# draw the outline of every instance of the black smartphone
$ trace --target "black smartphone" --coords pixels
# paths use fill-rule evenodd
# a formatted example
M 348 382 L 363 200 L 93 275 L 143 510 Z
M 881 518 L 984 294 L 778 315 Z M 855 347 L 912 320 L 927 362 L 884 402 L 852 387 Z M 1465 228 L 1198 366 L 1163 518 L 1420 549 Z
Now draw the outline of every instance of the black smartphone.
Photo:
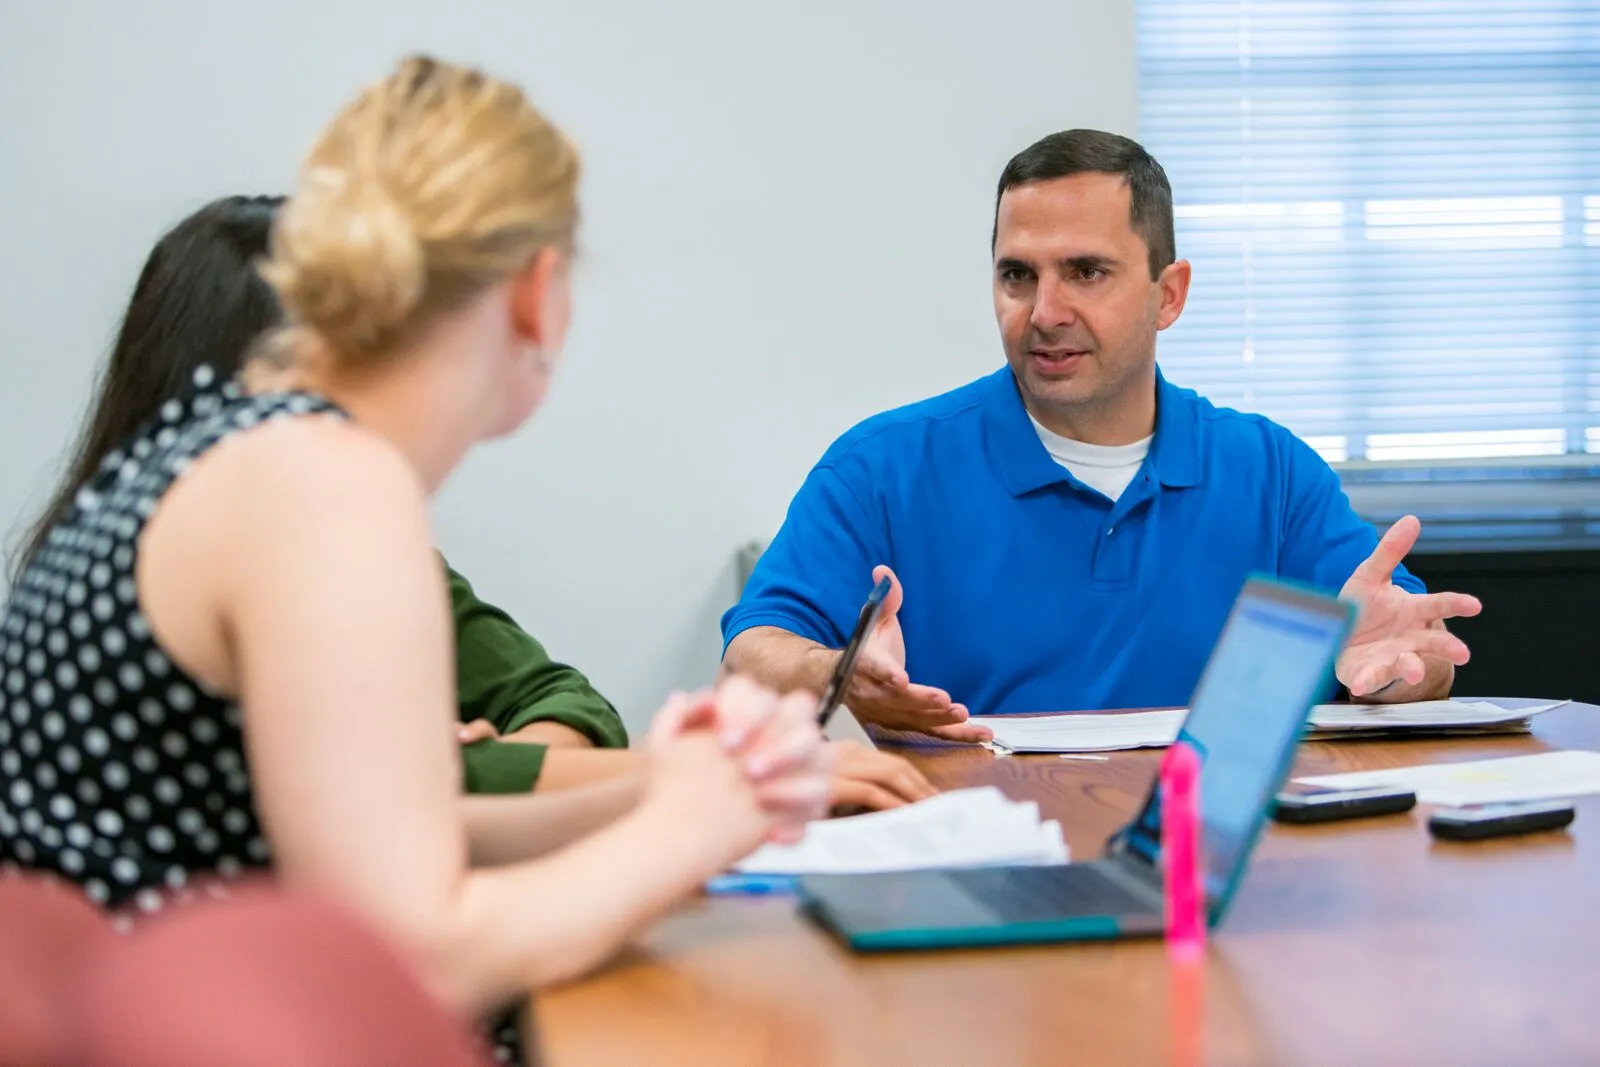
M 1575 808 L 1567 800 L 1488 804 L 1474 807 L 1442 808 L 1434 811 L 1428 821 L 1429 830 L 1436 837 L 1447 840 L 1476 840 L 1491 837 L 1563 828 L 1572 823 L 1575 817 Z
M 890 579 L 885 577 L 875 585 L 862 607 L 854 630 L 821 697 L 818 719 L 819 726 L 825 727 L 842 700 L 862 647 L 882 611 L 885 600 L 891 587 Z
M 1379 786 L 1354 789 L 1292 785 L 1275 796 L 1273 816 L 1277 822 L 1298 824 L 1315 823 L 1399 813 L 1411 810 L 1417 804 L 1414 791 Z

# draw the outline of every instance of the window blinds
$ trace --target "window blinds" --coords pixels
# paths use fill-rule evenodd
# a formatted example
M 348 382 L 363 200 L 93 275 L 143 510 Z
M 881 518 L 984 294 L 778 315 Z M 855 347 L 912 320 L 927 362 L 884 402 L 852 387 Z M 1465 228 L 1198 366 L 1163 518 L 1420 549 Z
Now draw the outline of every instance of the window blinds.
M 1167 376 L 1226 405 L 1264 413 L 1296 431 L 1331 460 L 1439 460 L 1600 452 L 1600 0 L 1138 0 L 1141 140 L 1166 168 L 1174 189 L 1179 254 L 1193 262 L 1195 274 L 1187 311 L 1159 344 Z

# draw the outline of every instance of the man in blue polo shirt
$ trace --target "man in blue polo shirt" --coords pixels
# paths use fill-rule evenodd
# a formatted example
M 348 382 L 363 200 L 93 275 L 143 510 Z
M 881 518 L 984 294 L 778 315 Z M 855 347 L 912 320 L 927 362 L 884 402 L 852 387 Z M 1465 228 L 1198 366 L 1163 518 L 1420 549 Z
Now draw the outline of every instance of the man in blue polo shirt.
M 1265 418 L 1221 408 L 1163 378 L 1155 359 L 1156 335 L 1180 317 L 1190 284 L 1190 264 L 1176 259 L 1170 187 L 1161 166 L 1131 139 L 1076 129 L 1048 136 L 1010 160 L 999 182 L 993 240 L 993 293 L 1008 366 L 950 393 L 868 419 L 835 441 L 809 475 L 739 601 L 723 618 L 726 666 L 780 688 L 823 688 L 873 580 L 897 576 L 886 610 L 860 661 L 845 701 L 863 720 L 970 742 L 991 736 L 972 714 L 1186 704 L 1239 589 L 1250 573 L 1272 574 L 1343 594 L 1361 605 L 1359 622 L 1336 673 L 1357 699 L 1400 701 L 1444 696 L 1468 652 L 1443 621 L 1480 610 L 1474 597 L 1429 593 L 1400 565 L 1421 527 L 1408 516 L 1380 540 L 1353 512 L 1332 469 L 1303 442 Z

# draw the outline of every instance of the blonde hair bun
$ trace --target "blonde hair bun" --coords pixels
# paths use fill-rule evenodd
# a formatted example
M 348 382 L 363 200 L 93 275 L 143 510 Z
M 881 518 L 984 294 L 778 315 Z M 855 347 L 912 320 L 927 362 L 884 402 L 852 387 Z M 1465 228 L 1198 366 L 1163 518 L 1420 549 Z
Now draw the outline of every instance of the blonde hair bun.
M 271 261 L 262 269 L 291 319 L 312 329 L 339 351 L 358 355 L 385 347 L 411 317 L 423 295 L 427 271 L 422 243 L 404 211 L 377 181 L 330 168 L 310 168 L 275 228 Z
M 274 287 L 292 328 L 312 333 L 339 357 L 366 358 L 406 340 L 428 317 L 447 311 L 526 266 L 544 246 L 571 246 L 577 222 L 578 154 L 568 139 L 535 108 L 515 85 L 469 68 L 414 55 L 403 60 L 387 78 L 363 91 L 323 132 L 304 162 L 299 187 L 279 214 L 263 276 Z

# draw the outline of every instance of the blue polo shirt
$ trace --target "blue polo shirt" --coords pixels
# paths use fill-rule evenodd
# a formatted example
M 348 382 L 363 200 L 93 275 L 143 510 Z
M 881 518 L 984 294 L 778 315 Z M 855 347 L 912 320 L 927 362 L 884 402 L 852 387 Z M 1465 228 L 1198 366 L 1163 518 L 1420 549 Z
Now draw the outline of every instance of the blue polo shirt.
M 949 393 L 870 418 L 838 439 L 815 466 L 791 503 L 784 525 L 758 563 L 740 601 L 721 620 L 725 644 L 747 627 L 775 626 L 836 649 L 847 640 L 878 563 L 893 566 L 905 589 L 901 617 L 911 680 L 944 689 L 974 714 L 1185 705 L 1245 577 L 1265 572 L 1336 593 L 1377 544 L 1377 533 L 1354 513 L 1334 472 L 1310 447 L 1267 418 L 1224 409 L 1157 376 L 1157 426 L 1148 457 L 1116 503 L 1075 478 L 1048 455 L 1027 415 L 1009 367 Z M 1395 583 L 1420 593 L 1420 581 L 1397 569 Z

